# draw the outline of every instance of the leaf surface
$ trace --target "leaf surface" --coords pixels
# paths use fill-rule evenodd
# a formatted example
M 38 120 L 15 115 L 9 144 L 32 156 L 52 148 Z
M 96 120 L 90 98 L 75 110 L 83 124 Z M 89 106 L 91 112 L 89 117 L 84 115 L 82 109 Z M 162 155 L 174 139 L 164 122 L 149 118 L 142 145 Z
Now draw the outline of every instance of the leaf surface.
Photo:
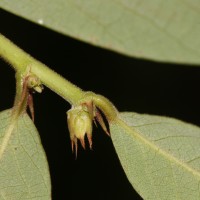
M 121 113 L 118 121 L 110 124 L 111 134 L 112 139 L 117 153 L 124 170 L 131 184 L 145 200 L 199 200 L 200 198 L 200 128 L 196 126 L 171 118 L 147 115 L 143 115 L 134 113 Z
M 0 200 L 51 200 L 51 187 L 48 166 L 46 159 L 45 153 L 42 147 L 40 139 L 37 131 L 32 121 L 27 114 L 23 114 L 18 118 L 15 121 L 11 120 L 11 110 L 7 110 L 0 113 Z
M 131 56 L 150 59 L 159 61 L 183 63 L 200 64 L 200 5 L 198 0 L 170 0 L 166 1 L 160 0 L 143 1 L 137 0 L 89 0 L 85 1 L 79 0 L 58 0 L 54 1 L 46 0 L 34 0 L 30 1 L 24 0 L 0 0 L 0 7 L 6 10 L 30 20 L 36 23 L 72 37 L 88 42 L 92 44 Z

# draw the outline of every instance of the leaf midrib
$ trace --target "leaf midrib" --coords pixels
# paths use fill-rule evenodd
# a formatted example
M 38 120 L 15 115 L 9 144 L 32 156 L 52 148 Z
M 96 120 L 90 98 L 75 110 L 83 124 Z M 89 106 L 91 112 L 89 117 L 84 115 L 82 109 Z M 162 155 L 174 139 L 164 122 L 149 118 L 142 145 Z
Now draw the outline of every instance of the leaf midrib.
M 123 128 L 127 130 L 131 137 L 133 137 L 133 135 L 144 144 L 145 144 L 155 151 L 159 154 L 171 161 L 182 167 L 186 170 L 194 175 L 200 179 L 200 172 L 199 172 L 195 170 L 190 166 L 185 163 L 184 163 L 162 149 L 149 140 L 141 134 L 140 133 L 137 129 L 137 131 L 132 127 L 128 126 L 126 122 L 121 119 L 118 119 L 114 122 L 120 124 Z
M 0 151 L 0 161 L 2 160 L 4 153 L 8 145 L 13 132 L 13 130 L 16 124 L 17 120 L 16 118 L 12 118 L 8 126 L 8 128 L 7 128 L 3 137 L 3 140 L 1 144 Z
M 0 148 L 0 161 L 2 160 L 4 153 L 8 145 L 12 135 L 14 129 L 19 117 L 20 111 L 20 109 L 13 109 L 10 113 L 11 117 L 9 122 L 8 123 L 6 130 L 5 129 L 5 134 L 3 134 L 3 138 Z M 8 110 L 3 111 L 5 112 Z

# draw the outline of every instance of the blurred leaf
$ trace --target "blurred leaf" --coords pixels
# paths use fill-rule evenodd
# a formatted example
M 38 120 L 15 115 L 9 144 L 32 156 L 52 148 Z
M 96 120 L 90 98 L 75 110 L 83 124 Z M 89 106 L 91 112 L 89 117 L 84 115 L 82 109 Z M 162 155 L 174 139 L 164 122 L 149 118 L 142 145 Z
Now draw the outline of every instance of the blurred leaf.
M 15 121 L 11 120 L 11 110 L 7 110 L 0 113 L 0 199 L 3 200 L 26 200 L 51 200 L 51 188 L 49 172 L 47 163 L 45 153 L 42 147 L 40 139 L 37 131 L 33 123 L 27 114 L 23 114 L 17 119 Z
M 131 184 L 145 200 L 162 200 L 166 199 L 173 200 L 199 200 L 200 198 L 200 128 L 190 124 L 171 118 L 131 113 L 122 113 L 120 116 L 122 120 L 110 124 L 112 140 L 124 170 Z
M 160 0 L 143 1 L 135 0 L 89 0 L 85 1 L 77 0 L 58 0 L 54 1 L 46 0 L 0 0 L 0 7 L 6 10 L 16 14 L 39 24 L 70 36 L 104 48 L 110 49 L 127 55 L 132 56 L 160 61 L 181 63 L 200 64 L 200 3 L 196 0 L 170 0 L 166 1 Z

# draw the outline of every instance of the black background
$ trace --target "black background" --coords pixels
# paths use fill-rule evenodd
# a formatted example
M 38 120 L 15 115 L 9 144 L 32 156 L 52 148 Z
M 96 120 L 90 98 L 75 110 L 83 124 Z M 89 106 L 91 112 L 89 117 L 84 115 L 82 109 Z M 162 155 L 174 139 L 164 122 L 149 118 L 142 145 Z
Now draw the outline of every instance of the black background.
M 130 58 L 122 55 L 98 48 L 62 35 L 34 24 L 4 11 L 0 9 L 0 32 L 6 36 L 23 49 L 39 60 L 46 64 L 69 80 L 85 90 L 90 90 L 108 97 L 116 106 L 121 111 L 130 111 L 174 117 L 195 124 L 200 125 L 199 93 L 200 77 L 200 68 L 183 65 L 178 65 L 159 63 L 137 59 Z M 69 137 L 66 121 L 66 112 L 71 106 L 61 98 L 46 88 L 41 95 L 37 94 L 34 95 L 36 122 L 47 156 L 50 168 L 52 183 L 52 195 L 54 200 L 59 200 L 72 199 L 76 200 L 81 199 L 109 200 L 113 199 L 118 200 L 124 199 L 129 200 L 140 198 L 129 183 L 121 167 L 114 149 L 110 138 L 105 135 L 101 129 L 94 128 L 93 139 L 93 151 L 83 150 L 80 146 L 77 160 L 75 160 L 71 152 Z M 15 91 L 15 87 L 14 70 L 0 59 L 0 110 L 12 107 Z

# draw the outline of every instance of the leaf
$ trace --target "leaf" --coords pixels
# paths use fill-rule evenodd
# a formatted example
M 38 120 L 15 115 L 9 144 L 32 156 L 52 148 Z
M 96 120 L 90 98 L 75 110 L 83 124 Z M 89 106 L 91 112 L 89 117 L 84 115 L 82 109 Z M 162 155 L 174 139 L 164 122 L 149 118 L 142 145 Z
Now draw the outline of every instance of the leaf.
M 170 0 L 166 1 L 160 0 L 143 1 L 135 0 L 90 0 L 86 1 L 76 0 L 58 0 L 54 1 L 46 0 L 36 0 L 32 1 L 22 0 L 0 0 L 0 7 L 39 24 L 75 38 L 88 42 L 92 44 L 131 56 L 142 58 L 146 58 L 159 61 L 196 64 L 200 64 L 200 5 L 198 0 Z
M 43 149 L 41 143 L 38 133 L 33 123 L 27 114 L 23 114 L 17 119 L 13 121 L 11 115 L 11 110 L 7 110 L 0 113 L 0 199 L 3 200 L 45 200 L 51 200 L 51 188 L 49 172 L 45 154 Z
M 119 120 L 110 124 L 111 134 L 113 142 L 121 163 L 129 180 L 132 185 L 145 200 L 199 200 L 200 198 L 200 128 L 196 126 L 171 118 L 131 113 L 122 113 Z

